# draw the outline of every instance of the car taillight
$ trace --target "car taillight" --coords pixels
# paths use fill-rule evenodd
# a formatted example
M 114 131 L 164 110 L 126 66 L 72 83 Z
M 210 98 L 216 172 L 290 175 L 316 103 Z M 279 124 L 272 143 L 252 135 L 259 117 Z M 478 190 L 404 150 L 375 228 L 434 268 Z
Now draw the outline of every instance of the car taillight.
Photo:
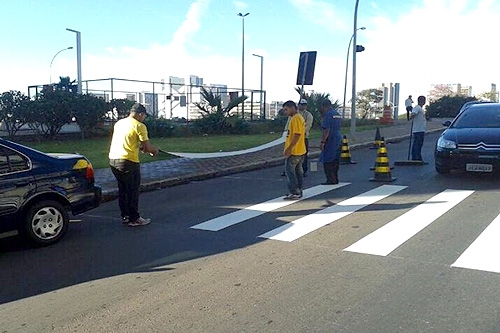
M 86 171 L 86 179 L 90 180 L 94 180 L 94 170 L 91 163 L 88 163 L 88 165 Z

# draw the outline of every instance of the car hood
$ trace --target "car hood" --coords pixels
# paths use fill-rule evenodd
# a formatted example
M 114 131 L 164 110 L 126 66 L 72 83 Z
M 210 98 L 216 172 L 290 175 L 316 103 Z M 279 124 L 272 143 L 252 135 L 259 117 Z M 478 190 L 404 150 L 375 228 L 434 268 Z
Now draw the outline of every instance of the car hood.
M 483 143 L 489 145 L 500 145 L 500 128 L 464 128 L 460 129 L 454 128 L 449 128 L 442 135 L 445 139 L 454 141 L 458 144 L 474 144 Z

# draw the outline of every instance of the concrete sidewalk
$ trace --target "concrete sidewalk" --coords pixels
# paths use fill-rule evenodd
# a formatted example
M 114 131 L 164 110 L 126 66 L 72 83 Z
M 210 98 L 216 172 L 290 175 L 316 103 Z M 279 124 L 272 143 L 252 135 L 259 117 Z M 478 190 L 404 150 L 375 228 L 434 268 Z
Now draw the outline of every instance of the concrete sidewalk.
M 282 144 L 262 151 L 237 156 L 201 159 L 177 158 L 148 163 L 141 165 L 141 191 L 153 190 L 187 183 L 194 180 L 200 180 L 253 170 L 277 166 L 284 163 Z M 118 196 L 116 181 L 110 169 L 97 169 L 95 173 L 96 183 L 103 188 L 103 201 L 110 201 Z M 399 120 L 392 125 L 379 127 L 381 136 L 388 142 L 398 141 L 409 137 L 411 123 L 404 120 Z M 376 129 L 357 132 L 354 137 L 347 135 L 350 151 L 373 145 Z M 446 119 L 434 119 L 427 122 L 427 133 L 441 131 L 445 129 L 442 124 Z M 320 155 L 319 144 L 320 139 L 310 141 L 310 148 L 309 157 L 314 159 Z

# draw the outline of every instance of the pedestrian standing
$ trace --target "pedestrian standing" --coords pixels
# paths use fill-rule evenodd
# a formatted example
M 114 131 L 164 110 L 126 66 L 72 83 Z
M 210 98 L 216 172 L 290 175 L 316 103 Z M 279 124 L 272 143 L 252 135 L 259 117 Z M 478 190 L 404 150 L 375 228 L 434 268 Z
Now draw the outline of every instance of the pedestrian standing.
M 285 113 L 289 118 L 284 152 L 286 173 L 288 180 L 288 185 L 289 193 L 285 196 L 284 200 L 296 200 L 302 198 L 303 182 L 303 172 L 302 165 L 306 151 L 305 142 L 305 120 L 298 112 L 297 105 L 291 100 L 284 103 L 283 106 Z
M 407 119 L 409 122 L 410 118 L 410 113 L 412 112 L 413 106 L 412 106 L 413 104 L 412 95 L 409 95 L 408 99 L 405 100 L 405 106 L 407 113 Z
M 423 144 L 424 140 L 424 136 L 426 129 L 426 119 L 424 111 L 422 107 L 426 104 L 426 96 L 419 96 L 417 101 L 418 105 L 413 108 L 411 112 L 412 126 L 413 145 L 412 146 L 412 160 L 422 161 L 421 151 Z
M 138 211 L 141 176 L 140 172 L 139 155 L 140 150 L 153 156 L 158 153 L 158 149 L 151 144 L 148 137 L 147 126 L 143 123 L 147 116 L 145 107 L 141 104 L 135 103 L 130 110 L 128 117 L 120 120 L 115 124 L 109 153 L 110 167 L 118 183 L 119 200 L 119 206 L 123 223 L 129 226 L 142 226 L 150 223 L 150 219 L 146 219 L 141 217 Z
M 320 159 L 319 161 L 323 163 L 326 180 L 325 185 L 339 184 L 338 175 L 342 142 L 341 128 L 342 118 L 340 114 L 334 109 L 333 109 L 331 101 L 327 99 L 322 102 L 320 111 L 323 117 L 321 128 L 322 128 L 322 135 L 320 147 L 321 151 Z
M 306 127 L 305 130 L 305 140 L 306 152 L 304 156 L 303 166 L 303 170 L 304 176 L 305 178 L 308 170 L 308 162 L 309 140 L 309 134 L 313 124 L 314 118 L 312 114 L 307 110 L 307 100 L 305 99 L 301 99 L 298 104 L 298 108 L 300 115 L 304 118 Z

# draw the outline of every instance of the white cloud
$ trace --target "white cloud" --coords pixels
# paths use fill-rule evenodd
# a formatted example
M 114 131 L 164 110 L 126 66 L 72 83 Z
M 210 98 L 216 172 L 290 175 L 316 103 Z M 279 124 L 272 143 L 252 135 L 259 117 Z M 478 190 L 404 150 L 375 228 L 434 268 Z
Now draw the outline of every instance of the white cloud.
M 248 8 L 248 4 L 242 1 L 235 1 L 233 2 L 235 6 L 236 7 L 240 9 L 244 9 Z
M 293 6 L 294 6 L 300 11 L 304 18 L 309 24 L 313 24 L 322 26 L 330 31 L 336 31 L 339 29 L 343 30 L 347 29 L 347 25 L 343 18 L 339 15 L 335 6 L 329 2 L 317 0 L 289 0 Z

